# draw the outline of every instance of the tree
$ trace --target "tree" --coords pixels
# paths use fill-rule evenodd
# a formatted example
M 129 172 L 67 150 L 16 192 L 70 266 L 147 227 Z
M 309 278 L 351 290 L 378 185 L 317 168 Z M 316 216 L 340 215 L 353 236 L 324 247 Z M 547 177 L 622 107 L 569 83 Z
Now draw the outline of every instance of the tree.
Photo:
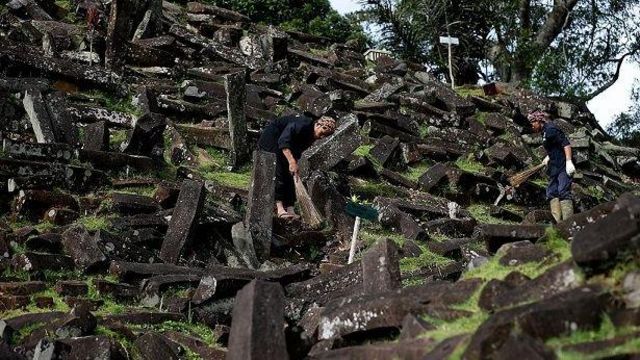
M 640 146 L 640 80 L 635 85 L 632 95 L 633 104 L 627 112 L 621 113 L 614 120 L 607 128 L 607 132 L 618 140 L 624 145 L 639 148 Z
M 235 10 L 248 16 L 255 22 L 278 25 L 287 30 L 295 30 L 329 38 L 335 42 L 345 42 L 349 40 L 366 41 L 366 37 L 359 23 L 352 21 L 347 17 L 342 16 L 332 8 L 329 0 L 313 0 L 309 1 L 295 0 L 264 0 L 260 1 L 246 0 L 208 0 L 216 5 Z
M 545 94 L 586 101 L 598 95 L 617 80 L 621 63 L 627 58 L 640 62 L 640 0 L 371 0 L 361 1 L 363 9 L 359 14 L 361 20 L 372 22 L 382 27 L 381 45 L 388 47 L 407 59 L 419 60 L 431 66 L 436 74 L 446 74 L 445 48 L 438 44 L 438 36 L 446 33 L 447 27 L 460 39 L 461 45 L 455 48 L 457 70 L 456 75 L 473 81 L 473 77 L 464 76 L 461 70 L 471 68 L 486 80 L 496 80 L 521 83 Z

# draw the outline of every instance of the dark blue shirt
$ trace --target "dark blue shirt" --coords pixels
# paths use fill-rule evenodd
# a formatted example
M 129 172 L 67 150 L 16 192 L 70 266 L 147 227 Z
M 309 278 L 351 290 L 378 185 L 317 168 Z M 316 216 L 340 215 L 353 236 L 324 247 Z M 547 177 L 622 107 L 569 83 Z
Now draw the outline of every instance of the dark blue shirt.
M 550 159 L 547 172 L 549 176 L 557 176 L 561 171 L 565 171 L 566 163 L 566 159 L 564 151 L 564 147 L 570 145 L 570 143 L 567 137 L 562 130 L 559 129 L 554 123 L 546 122 L 543 126 L 543 145 Z
M 263 130 L 258 143 L 259 148 L 262 150 L 276 153 L 280 150 L 287 148 L 292 152 L 294 158 L 299 159 L 303 151 L 310 147 L 315 140 L 314 135 L 314 123 L 313 119 L 299 115 L 287 116 L 278 118 L 270 122 Z

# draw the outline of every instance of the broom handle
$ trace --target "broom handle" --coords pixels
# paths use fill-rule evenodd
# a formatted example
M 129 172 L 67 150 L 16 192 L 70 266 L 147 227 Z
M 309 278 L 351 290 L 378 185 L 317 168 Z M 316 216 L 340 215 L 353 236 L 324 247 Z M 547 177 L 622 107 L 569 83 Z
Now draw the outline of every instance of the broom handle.
M 348 264 L 351 264 L 355 255 L 356 246 L 356 242 L 360 226 L 361 221 L 361 217 L 356 217 L 355 220 L 354 228 L 350 246 L 350 251 L 348 260 Z

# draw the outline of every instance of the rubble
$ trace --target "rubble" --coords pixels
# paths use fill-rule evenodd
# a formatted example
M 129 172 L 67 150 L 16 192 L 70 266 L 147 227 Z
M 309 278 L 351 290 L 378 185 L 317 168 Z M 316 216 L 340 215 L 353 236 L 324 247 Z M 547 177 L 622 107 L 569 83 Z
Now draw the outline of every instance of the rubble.
M 0 9 L 0 268 L 0 359 L 81 358 L 127 359 L 134 353 L 143 358 L 378 359 L 560 357 L 567 353 L 607 357 L 636 356 L 640 324 L 638 288 L 639 198 L 640 150 L 619 145 L 603 131 L 585 105 L 547 99 L 508 84 L 494 83 L 489 94 L 472 85 L 451 89 L 419 65 L 387 56 L 368 61 L 352 44 L 332 44 L 325 38 L 257 23 L 243 14 L 208 3 L 116 0 L 107 5 L 92 0 L 79 3 L 13 0 Z M 303 152 L 299 169 L 314 204 L 326 220 L 318 230 L 297 221 L 274 218 L 275 156 L 255 149 L 261 130 L 277 116 L 304 113 L 314 118 L 329 114 L 337 119 L 338 131 Z M 531 135 L 523 116 L 535 109 L 546 109 L 571 140 L 577 169 L 573 190 L 576 215 L 556 225 L 548 209 L 542 172 L 515 189 L 506 188 L 508 177 L 543 160 L 542 138 Z M 355 219 L 345 211 L 350 202 L 372 207 L 378 216 L 364 221 L 357 237 L 355 262 L 346 264 Z M 575 331 L 592 340 L 576 342 Z

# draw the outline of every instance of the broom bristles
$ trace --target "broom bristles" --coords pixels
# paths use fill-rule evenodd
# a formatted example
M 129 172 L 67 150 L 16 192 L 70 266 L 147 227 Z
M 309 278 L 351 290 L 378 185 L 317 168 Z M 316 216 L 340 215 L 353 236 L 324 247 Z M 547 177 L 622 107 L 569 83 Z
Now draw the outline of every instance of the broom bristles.
M 319 213 L 314 205 L 312 200 L 310 197 L 299 176 L 294 176 L 294 179 L 296 195 L 300 205 L 301 213 L 302 220 L 309 225 L 314 228 L 319 226 L 322 222 L 322 217 Z
M 538 171 L 544 167 L 544 164 L 540 164 L 538 165 L 533 167 L 529 169 L 523 171 L 512 176 L 508 179 L 511 186 L 516 187 L 517 187 L 523 183 L 533 175 L 538 172 Z

